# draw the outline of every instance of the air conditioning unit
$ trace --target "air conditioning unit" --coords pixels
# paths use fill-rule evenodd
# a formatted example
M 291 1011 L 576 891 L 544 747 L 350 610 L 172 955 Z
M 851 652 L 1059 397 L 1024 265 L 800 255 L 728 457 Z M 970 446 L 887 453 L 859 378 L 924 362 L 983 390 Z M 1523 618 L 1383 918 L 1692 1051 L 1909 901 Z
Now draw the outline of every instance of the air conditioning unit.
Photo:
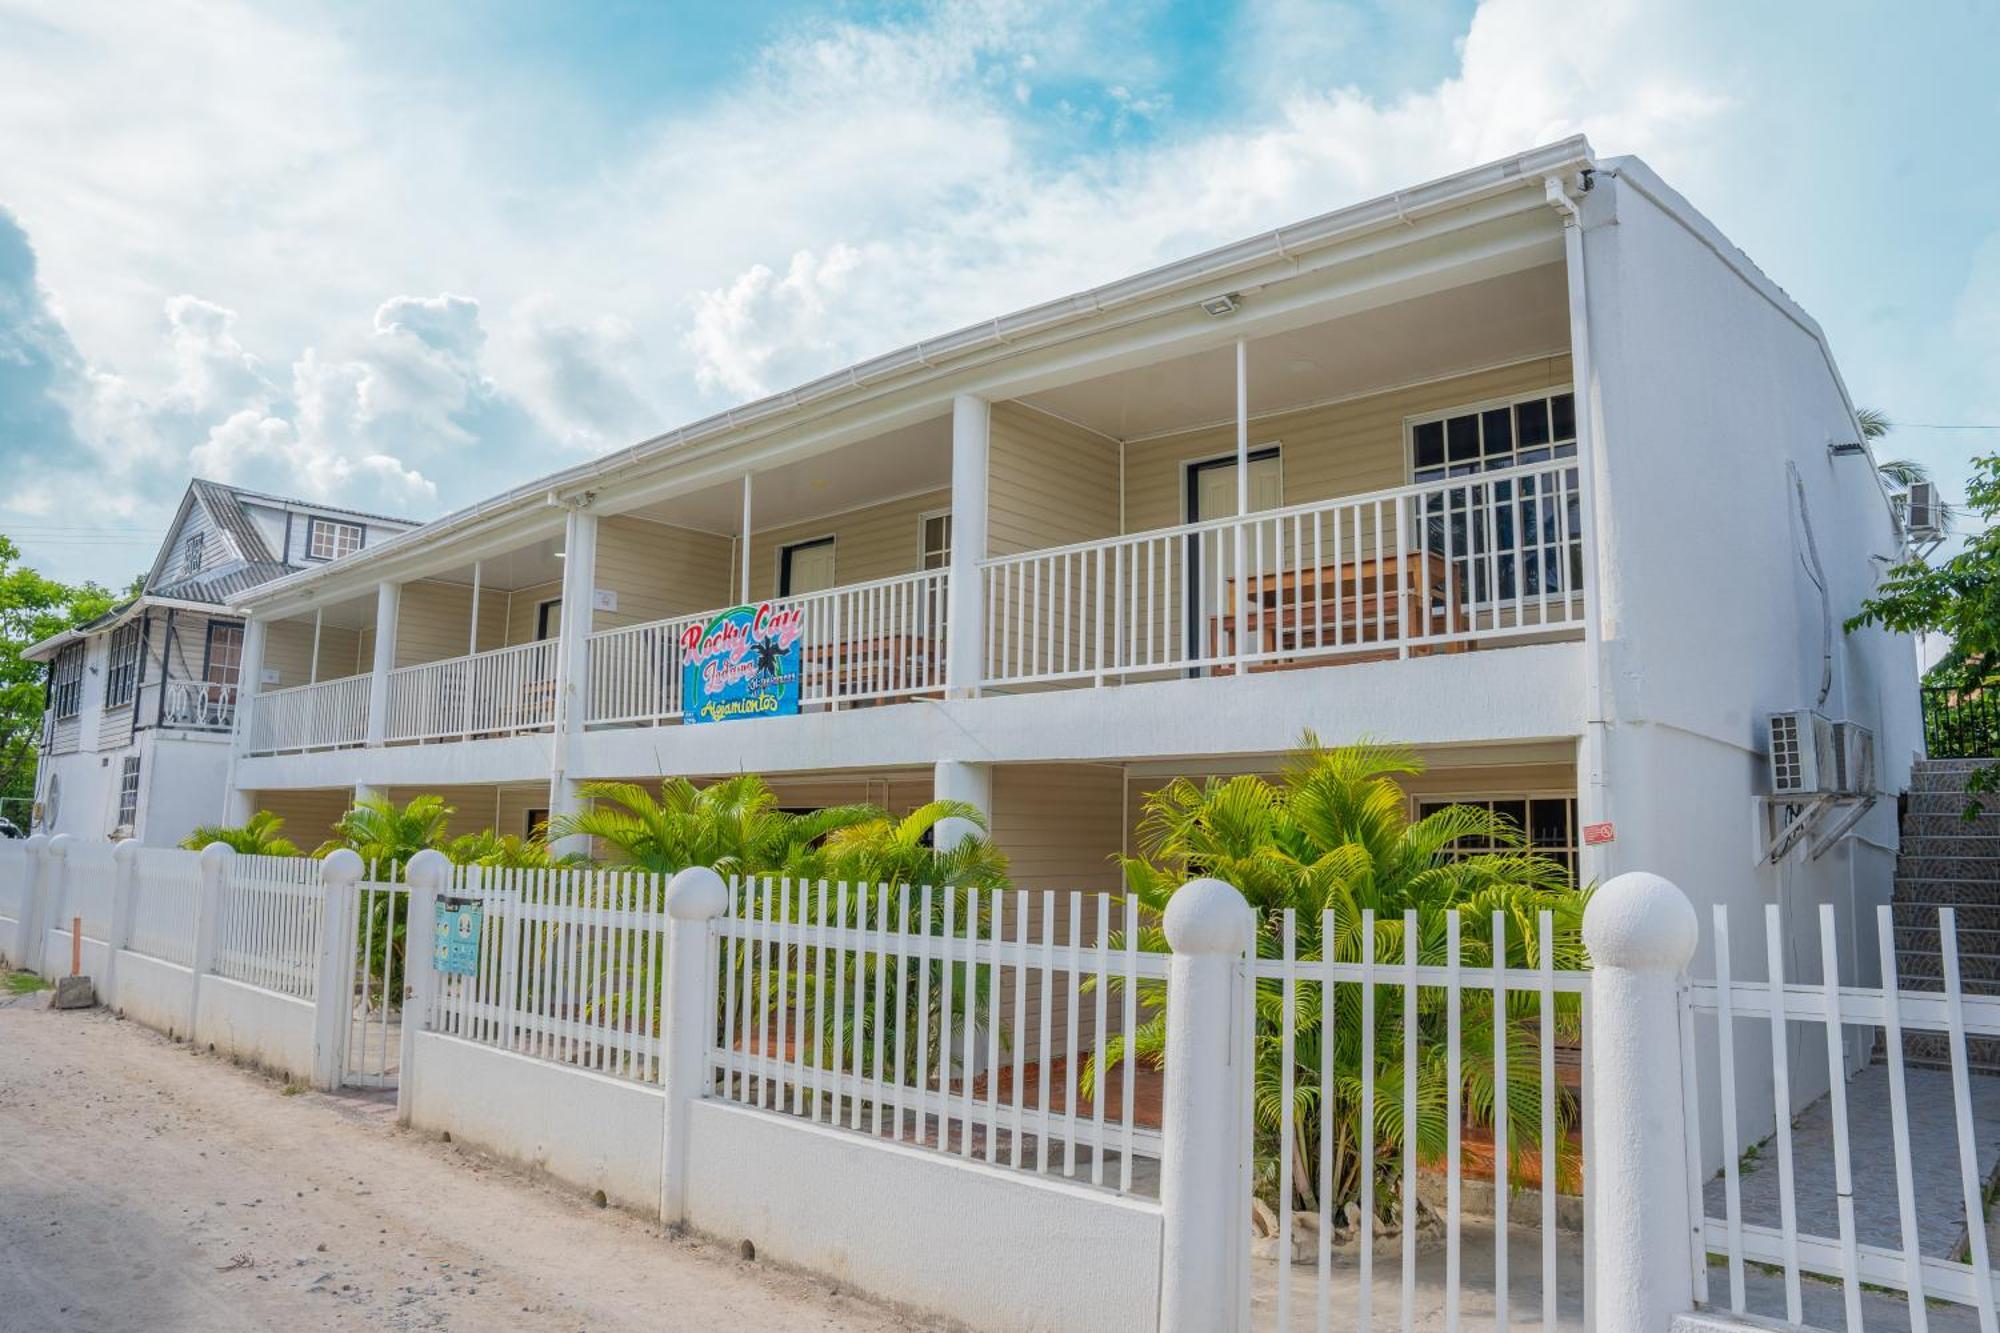
M 1768 764 L 1772 795 L 1778 796 L 1808 796 L 1824 794 L 1834 769 L 1833 723 L 1811 709 L 1772 713 L 1768 720 Z
M 1857 723 L 1839 720 L 1833 724 L 1833 752 L 1836 765 L 1835 791 L 1842 796 L 1859 797 L 1872 795 L 1876 791 L 1874 737 L 1870 729 Z
M 1772 795 L 1783 797 L 1829 796 L 1854 797 L 1869 795 L 1875 790 L 1874 736 L 1868 728 L 1852 722 L 1832 720 L 1816 712 L 1802 709 L 1771 714 L 1768 720 L 1768 763 Z
M 1905 499 L 1905 526 L 1908 536 L 1913 540 L 1931 540 L 1941 536 L 1943 531 L 1936 488 L 1930 481 L 1915 481 L 1909 486 Z

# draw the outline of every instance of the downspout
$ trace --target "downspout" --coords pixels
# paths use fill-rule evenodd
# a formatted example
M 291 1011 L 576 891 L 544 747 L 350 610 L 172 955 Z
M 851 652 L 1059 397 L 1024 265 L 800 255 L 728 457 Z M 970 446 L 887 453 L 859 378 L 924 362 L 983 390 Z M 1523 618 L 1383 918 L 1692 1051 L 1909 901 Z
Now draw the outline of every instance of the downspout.
M 1613 794 L 1608 776 L 1610 718 L 1605 685 L 1607 675 L 1602 586 L 1603 573 L 1602 540 L 1604 513 L 1601 404 L 1597 398 L 1590 335 L 1587 281 L 1580 210 L 1559 179 L 1551 176 L 1544 181 L 1548 203 L 1562 215 L 1568 295 L 1573 396 L 1575 401 L 1581 532 L 1584 570 L 1584 724 L 1578 774 L 1579 824 L 1615 824 Z M 1607 878 L 1616 860 L 1610 844 L 1592 845 L 1579 839 L 1580 878 L 1586 883 Z

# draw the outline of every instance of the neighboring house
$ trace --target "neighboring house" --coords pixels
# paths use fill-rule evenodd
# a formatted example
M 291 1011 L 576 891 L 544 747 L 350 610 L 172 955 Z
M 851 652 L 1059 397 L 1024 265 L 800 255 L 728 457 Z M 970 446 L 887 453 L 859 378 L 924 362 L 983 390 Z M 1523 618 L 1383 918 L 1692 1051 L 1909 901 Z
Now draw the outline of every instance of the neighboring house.
M 1411 743 L 1430 767 L 1407 787 L 1413 810 L 1453 799 L 1495 804 L 1588 881 L 1639 868 L 1673 877 L 1702 905 L 1734 904 L 1746 951 L 1762 938 L 1751 913 L 1778 902 L 1816 958 L 1814 905 L 1836 901 L 1859 927 L 1846 976 L 1872 971 L 1871 905 L 1888 900 L 1898 835 L 1895 804 L 1920 744 L 1912 644 L 1898 635 L 1840 630 L 1904 540 L 1820 328 L 1701 215 L 1635 158 L 1603 159 L 1573 138 L 894 351 L 509 491 L 331 566 L 297 572 L 247 591 L 246 670 L 277 668 L 239 729 L 233 816 L 268 806 L 308 842 L 362 789 L 446 795 L 460 830 L 526 833 L 588 780 L 766 774 L 788 807 L 865 797 L 903 810 L 936 794 L 984 809 L 1022 888 L 1114 889 L 1112 854 L 1135 845 L 1141 796 L 1174 778 L 1275 770 L 1302 734 Z M 804 615 L 802 713 L 685 726 L 680 635 L 734 605 L 768 600 Z M 1865 796 L 1774 865 L 1763 846 L 1786 809 L 1767 800 L 1766 719 L 1808 708 L 1871 728 L 1877 762 Z M 328 665 L 309 686 L 302 668 L 316 639 Z
M 333 563 L 414 526 L 412 522 L 264 495 L 205 480 L 191 482 L 138 596 L 88 623 L 31 646 L 25 656 L 48 664 L 48 703 L 35 790 L 34 827 L 37 832 L 137 838 L 147 845 L 172 845 L 199 824 L 222 820 L 239 695 L 253 673 L 268 688 L 310 683 L 310 664 L 243 661 L 244 620 L 235 607 L 241 594 L 262 583 Z M 352 672 L 353 661 L 334 662 L 331 649 L 321 657 L 320 676 Z

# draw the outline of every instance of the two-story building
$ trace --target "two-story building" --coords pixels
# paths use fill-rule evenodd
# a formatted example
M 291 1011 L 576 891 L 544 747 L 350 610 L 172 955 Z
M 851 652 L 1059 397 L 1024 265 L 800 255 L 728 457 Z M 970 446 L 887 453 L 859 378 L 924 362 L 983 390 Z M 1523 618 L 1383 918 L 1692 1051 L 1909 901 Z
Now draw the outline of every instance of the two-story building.
M 235 606 L 240 595 L 262 583 L 333 563 L 414 526 L 413 522 L 265 495 L 198 478 L 191 483 L 136 596 L 88 623 L 31 646 L 24 656 L 48 664 L 47 706 L 37 772 L 33 821 L 36 831 L 92 838 L 133 837 L 148 845 L 173 845 L 197 826 L 223 820 L 238 701 L 253 685 L 281 688 L 356 669 L 330 642 L 315 660 L 244 660 L 245 623 Z
M 1636 158 L 1599 159 L 1573 138 L 914 344 L 521 486 L 332 565 L 289 574 L 246 591 L 245 679 L 264 682 L 238 722 L 233 811 L 273 808 L 309 837 L 362 790 L 447 795 L 463 827 L 526 833 L 590 780 L 763 773 L 791 806 L 867 797 L 903 809 L 936 794 L 983 808 L 1023 887 L 1110 888 L 1145 792 L 1176 776 L 1274 770 L 1302 734 L 1409 742 L 1429 763 L 1409 800 L 1493 802 L 1590 880 L 1633 866 L 1673 875 L 1701 902 L 1886 901 L 1897 834 L 1892 800 L 1866 805 L 1839 835 L 1772 862 L 1764 728 L 1773 710 L 1813 708 L 1872 728 L 1878 760 L 1870 797 L 1902 790 L 1919 737 L 1910 643 L 1840 627 L 1904 543 L 1821 329 L 1703 217 Z M 690 725 L 681 668 L 685 631 L 736 605 L 796 609 L 803 625 L 799 712 Z

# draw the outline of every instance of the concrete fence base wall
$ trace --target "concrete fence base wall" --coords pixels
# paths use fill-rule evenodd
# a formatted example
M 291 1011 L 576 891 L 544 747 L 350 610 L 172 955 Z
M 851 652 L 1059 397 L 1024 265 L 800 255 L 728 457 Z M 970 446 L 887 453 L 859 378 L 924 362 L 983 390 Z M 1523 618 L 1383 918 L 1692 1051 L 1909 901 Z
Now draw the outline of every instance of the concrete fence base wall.
M 127 950 L 120 950 L 117 966 L 116 994 L 109 998 L 111 1005 L 130 1019 L 179 1039 L 191 1039 L 193 1034 L 188 1030 L 189 1003 L 194 979 L 192 971 L 186 967 Z
M 1158 1328 L 1158 1287 L 1163 1220 L 1156 1204 L 1000 1169 L 716 1101 L 698 1101 L 690 1114 L 688 1219 L 695 1229 L 727 1239 L 750 1238 L 760 1254 L 826 1274 L 856 1287 L 986 1330 L 1090 1329 L 1110 1333 L 1149 1333 Z
M 279 1074 L 302 1081 L 310 1080 L 313 1071 L 315 1008 L 312 1003 L 210 974 L 201 979 L 193 1039 Z
M 609 1201 L 643 1212 L 656 1211 L 659 1205 L 664 1098 L 660 1090 L 441 1035 L 421 1032 L 416 1036 L 414 1068 L 403 1075 L 410 1091 L 411 1127 L 432 1132 L 450 1132 L 455 1138 L 588 1191 L 603 1190 Z

